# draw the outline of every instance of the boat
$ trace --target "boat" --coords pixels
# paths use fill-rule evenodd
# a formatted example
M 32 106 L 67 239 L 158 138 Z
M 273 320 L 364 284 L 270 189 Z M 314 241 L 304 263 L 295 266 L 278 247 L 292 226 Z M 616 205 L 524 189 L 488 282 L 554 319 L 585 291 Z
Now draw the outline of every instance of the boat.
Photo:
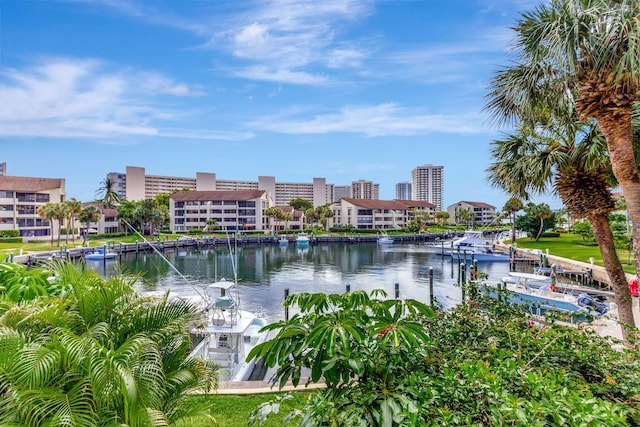
M 448 240 L 444 240 L 437 242 L 430 242 L 424 243 L 427 247 L 428 252 L 435 253 L 441 255 L 448 255 L 460 248 L 461 249 L 474 247 L 493 248 L 492 239 L 487 239 L 484 235 L 484 231 L 474 230 L 466 230 L 461 237 Z
M 287 237 L 285 236 L 283 236 L 278 239 L 279 246 L 288 246 L 288 244 L 289 242 Z
M 237 282 L 237 273 L 235 257 L 237 250 L 231 250 L 231 239 L 227 237 L 231 259 L 234 281 L 228 281 L 224 279 L 214 281 L 203 289 L 192 284 L 158 249 L 151 245 L 156 254 L 166 261 L 171 268 L 188 284 L 195 290 L 197 295 L 185 296 L 179 293 L 164 294 L 171 298 L 180 298 L 187 301 L 202 313 L 199 323 L 190 330 L 194 343 L 194 347 L 189 357 L 197 357 L 217 363 L 221 369 L 218 373 L 220 381 L 241 381 L 250 379 L 256 365 L 255 361 L 247 361 L 246 357 L 254 346 L 267 340 L 268 332 L 261 330 L 268 323 L 261 310 L 253 312 L 241 308 L 239 292 Z M 145 238 L 126 221 L 128 226 L 146 242 Z M 234 239 L 236 246 L 239 239 Z
M 114 252 L 110 252 L 103 249 L 99 249 L 97 250 L 85 253 L 84 256 L 85 260 L 100 260 L 113 259 L 118 255 Z
M 463 246 L 451 251 L 447 254 L 454 260 L 465 260 L 465 262 L 471 262 L 474 260 L 480 262 L 507 262 L 511 259 L 509 253 L 495 251 L 489 247 L 481 246 Z
M 521 280 L 514 283 L 494 282 L 480 282 L 482 290 L 492 297 L 505 297 L 508 304 L 517 304 L 526 306 L 531 313 L 538 316 L 546 316 L 549 312 L 556 315 L 560 315 L 562 319 L 572 323 L 590 322 L 610 311 L 610 306 L 606 302 L 602 302 L 586 293 L 575 295 L 558 292 L 551 281 L 536 288 L 531 285 L 532 281 L 528 278 L 525 282 Z M 500 289 L 507 289 L 506 294 L 501 294 Z
M 306 233 L 299 233 L 296 238 L 296 244 L 301 246 L 308 245 L 309 245 L 310 241 L 309 235 Z
M 191 333 L 199 341 L 189 357 L 198 357 L 215 362 L 220 368 L 220 381 L 245 381 L 250 379 L 256 365 L 254 361 L 247 362 L 246 358 L 252 348 L 266 340 L 268 333 L 260 331 L 268 322 L 261 312 L 251 312 L 240 308 L 240 301 L 236 282 L 221 280 L 207 286 L 205 293 L 207 303 L 204 313 L 204 321 L 202 325 L 192 329 Z
M 394 243 L 394 239 L 386 234 L 387 233 L 382 233 L 378 235 L 377 242 L 379 244 L 385 245 L 392 244 Z
M 504 283 L 509 283 L 518 284 L 522 287 L 532 289 L 537 289 L 543 286 L 550 286 L 552 282 L 552 277 L 535 273 L 536 269 L 534 267 L 534 273 L 514 272 L 510 272 L 500 280 Z M 615 296 L 614 292 L 606 289 L 598 289 L 593 287 L 580 285 L 574 283 L 556 282 L 553 286 L 557 292 L 576 296 L 582 294 L 586 294 L 600 302 L 607 298 L 612 298 Z

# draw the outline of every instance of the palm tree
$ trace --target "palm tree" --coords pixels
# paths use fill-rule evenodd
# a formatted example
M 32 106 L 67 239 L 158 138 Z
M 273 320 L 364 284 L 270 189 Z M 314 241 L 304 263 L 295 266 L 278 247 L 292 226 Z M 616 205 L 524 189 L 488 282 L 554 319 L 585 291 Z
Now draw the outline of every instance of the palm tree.
M 100 186 L 96 193 L 102 203 L 104 208 L 113 208 L 120 200 L 120 198 L 113 188 L 115 182 L 109 178 L 105 178 L 100 184 Z
M 510 135 L 501 140 L 493 141 L 491 152 L 495 161 L 488 169 L 490 182 L 495 185 L 518 197 L 528 199 L 531 193 L 543 193 L 549 186 L 554 185 L 564 204 L 572 214 L 589 219 L 614 291 L 621 324 L 634 325 L 631 298 L 622 266 L 618 258 L 608 218 L 614 207 L 611 191 L 613 185 L 612 176 L 606 154 L 606 144 L 594 125 L 576 122 L 566 125 L 561 132 L 560 127 L 550 130 L 539 126 L 532 129 L 521 127 L 518 134 Z M 552 213 L 549 208 L 542 209 L 534 206 L 532 214 L 543 220 Z M 623 337 L 627 336 L 627 330 L 623 327 Z M 582 139 L 575 139 L 578 134 Z
M 522 210 L 524 206 L 522 202 L 519 198 L 515 197 L 511 197 L 505 204 L 502 209 L 509 217 L 511 221 L 511 243 L 514 244 L 516 240 L 516 232 L 515 225 L 516 213 L 521 210 Z
M 72 241 L 75 242 L 75 220 L 82 210 L 82 205 L 77 199 L 73 198 L 72 199 L 64 202 L 67 207 L 67 215 L 68 213 L 67 222 L 68 226 L 67 231 L 70 225 L 72 232 Z
M 537 115 L 535 111 L 542 107 L 557 118 L 574 110 L 582 120 L 596 120 L 606 141 L 613 173 L 626 199 L 630 218 L 634 224 L 640 224 L 640 180 L 634 152 L 632 119 L 640 97 L 640 26 L 638 22 L 640 3 L 636 0 L 558 0 L 539 5 L 534 11 L 521 15 L 514 28 L 516 34 L 515 47 L 517 57 L 513 64 L 497 72 L 492 81 L 487 108 L 499 122 L 507 122 Z M 635 245 L 636 272 L 640 272 L 640 245 Z M 640 227 L 633 227 L 634 240 L 640 241 Z
M 0 369 L 2 376 L 3 392 L 0 396 L 0 425 L 55 425 L 78 426 L 121 425 L 192 425 L 194 416 L 203 416 L 203 401 L 187 398 L 194 392 L 207 392 L 217 385 L 215 371 L 201 359 L 189 358 L 190 342 L 189 329 L 199 318 L 196 309 L 180 299 L 155 299 L 139 297 L 132 288 L 138 277 L 117 277 L 105 281 L 84 264 L 59 263 L 51 266 L 60 282 L 65 283 L 68 290 L 63 298 L 49 297 L 0 307 Z
M 434 216 L 437 221 L 440 225 L 440 226 L 444 226 L 444 225 L 448 219 L 449 219 L 450 215 L 447 211 L 438 211 L 440 212 L 436 212 Z
M 67 211 L 63 203 L 52 203 L 49 208 L 48 208 L 53 219 L 57 220 L 58 226 L 58 238 L 57 244 L 60 248 L 61 240 L 61 231 L 63 223 L 67 216 Z
M 37 208 L 37 213 L 39 217 L 45 219 L 49 221 L 51 237 L 51 246 L 54 242 L 54 226 L 53 222 L 54 216 L 54 202 L 48 202 L 42 205 Z
M 135 222 L 136 224 L 135 211 L 138 203 L 132 201 L 126 200 L 122 200 L 120 204 L 117 209 L 117 218 L 124 229 L 127 236 L 131 227 L 135 232 Z
M 466 225 L 467 228 L 470 228 L 470 226 L 476 218 L 476 214 L 472 211 L 467 209 L 459 209 L 457 212 L 457 220 L 462 223 Z
M 78 218 L 81 222 L 85 224 L 85 230 L 84 235 L 83 244 L 86 244 L 91 222 L 92 223 L 96 222 L 99 220 L 102 213 L 100 209 L 93 205 L 89 205 L 84 207 L 81 212 L 78 216 Z

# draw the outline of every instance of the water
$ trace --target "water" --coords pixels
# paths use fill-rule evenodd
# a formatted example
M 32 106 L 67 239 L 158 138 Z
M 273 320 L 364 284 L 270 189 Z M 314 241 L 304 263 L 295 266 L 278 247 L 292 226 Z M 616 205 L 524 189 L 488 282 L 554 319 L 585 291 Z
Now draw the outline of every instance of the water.
M 271 246 L 250 246 L 237 248 L 236 257 L 241 304 L 244 309 L 255 310 L 261 308 L 270 320 L 284 319 L 283 301 L 286 287 L 292 293 L 311 292 L 342 293 L 349 284 L 351 291 L 381 289 L 392 299 L 395 294 L 395 283 L 399 284 L 400 298 L 411 298 L 424 302 L 429 301 L 429 268 L 433 267 L 434 295 L 446 308 L 461 302 L 460 289 L 454 285 L 457 281 L 458 262 L 427 252 L 423 244 L 407 244 L 381 245 L 364 243 L 347 245 L 337 244 L 316 245 L 301 249 L 291 244 L 287 247 Z M 138 286 L 140 291 L 161 291 L 167 289 L 184 296 L 195 296 L 210 283 L 223 278 L 233 280 L 233 259 L 228 249 L 219 247 L 168 250 L 162 254 L 187 280 L 180 276 L 170 265 L 154 252 L 123 255 L 121 261 L 107 261 L 106 266 L 100 261 L 91 264 L 103 276 L 115 275 L 119 269 L 133 273 L 144 272 L 143 280 Z M 479 263 L 479 271 L 489 274 L 490 280 L 498 280 L 509 272 L 508 262 L 493 263 Z

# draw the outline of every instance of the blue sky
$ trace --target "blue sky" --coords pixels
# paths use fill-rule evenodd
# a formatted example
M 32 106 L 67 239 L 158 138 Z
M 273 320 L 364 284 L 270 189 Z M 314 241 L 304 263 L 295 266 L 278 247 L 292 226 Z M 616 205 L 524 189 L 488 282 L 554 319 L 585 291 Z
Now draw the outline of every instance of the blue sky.
M 65 178 L 68 196 L 90 201 L 108 172 L 124 172 L 127 165 L 146 167 L 146 174 L 195 177 L 196 172 L 215 172 L 219 179 L 257 180 L 258 175 L 275 176 L 278 182 L 311 182 L 314 177 L 325 177 L 330 184 L 345 185 L 362 178 L 380 184 L 380 198 L 394 199 L 396 182 L 409 181 L 412 168 L 426 163 L 445 166 L 445 206 L 462 200 L 489 202 L 500 209 L 508 197 L 487 183 L 485 170 L 490 162 L 488 146 L 501 133 L 482 111 L 488 81 L 497 68 L 508 63 L 509 28 L 521 12 L 532 10 L 538 0 L 385 0 L 259 1 L 215 0 L 0 0 L 0 162 L 7 162 L 8 175 Z

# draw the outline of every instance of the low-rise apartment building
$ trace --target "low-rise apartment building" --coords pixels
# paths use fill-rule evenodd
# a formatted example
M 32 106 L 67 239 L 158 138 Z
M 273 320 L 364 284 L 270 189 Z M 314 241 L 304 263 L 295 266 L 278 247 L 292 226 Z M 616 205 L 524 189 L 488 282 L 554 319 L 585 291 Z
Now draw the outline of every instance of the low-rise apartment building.
M 495 206 L 483 202 L 463 201 L 450 205 L 447 209 L 448 214 L 449 212 L 449 223 L 457 223 L 458 213 L 461 210 L 467 210 L 472 211 L 475 215 L 473 222 L 483 225 L 488 225 L 494 221 L 496 214 Z
M 395 229 L 407 227 L 408 222 L 420 216 L 428 218 L 432 218 L 436 211 L 436 205 L 425 201 L 409 200 L 376 200 L 348 198 L 344 198 L 340 201 L 331 205 L 331 209 L 333 213 L 333 217 L 329 219 L 330 226 L 337 225 L 351 225 L 355 228 L 364 229 Z
M 185 191 L 174 193 L 170 199 L 170 229 L 174 232 L 188 231 L 192 229 L 198 229 L 203 230 L 213 220 L 219 228 L 229 230 L 265 230 L 267 225 L 267 219 L 263 214 L 264 210 L 272 206 L 273 202 L 268 192 L 261 190 L 240 190 L 238 191 Z
M 338 225 L 349 225 L 359 229 L 395 229 L 405 227 L 407 222 L 407 216 L 409 209 L 406 205 L 398 201 L 347 198 L 343 198 L 340 202 L 335 203 L 330 206 L 333 213 L 333 217 L 329 218 L 329 226 Z
M 66 197 L 65 188 L 65 180 L 60 178 L 47 178 L 4 176 L 0 176 L 0 230 L 18 230 L 21 237 L 30 238 L 44 238 L 51 237 L 51 222 L 39 216 L 38 209 L 47 202 L 59 203 L 65 201 Z
M 117 219 L 117 209 L 113 208 L 105 208 L 103 204 L 99 202 L 82 203 L 83 208 L 89 206 L 93 206 L 97 208 L 101 211 L 101 215 L 98 221 L 89 224 L 88 234 L 97 234 L 116 233 L 122 231 L 122 227 Z M 80 224 L 80 233 L 82 234 L 85 232 L 86 224 Z

